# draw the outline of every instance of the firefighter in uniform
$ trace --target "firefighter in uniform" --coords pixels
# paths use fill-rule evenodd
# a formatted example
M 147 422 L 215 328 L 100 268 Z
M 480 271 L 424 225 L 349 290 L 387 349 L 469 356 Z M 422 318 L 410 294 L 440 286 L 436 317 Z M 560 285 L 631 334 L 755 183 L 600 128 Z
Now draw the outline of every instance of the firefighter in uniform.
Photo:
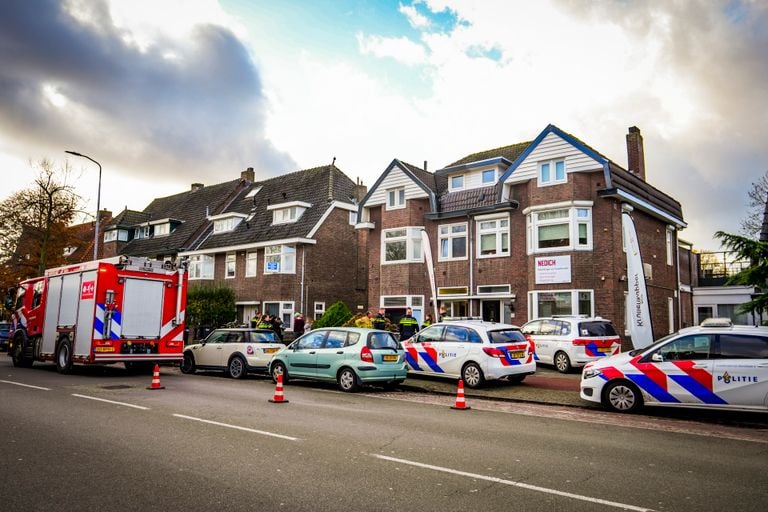
M 400 319 L 399 324 L 400 340 L 404 341 L 412 337 L 418 330 L 419 325 L 416 319 L 412 316 L 412 312 L 411 308 L 406 308 L 406 315 Z
M 384 308 L 380 308 L 378 313 L 371 321 L 374 329 L 386 330 L 386 323 L 385 310 Z

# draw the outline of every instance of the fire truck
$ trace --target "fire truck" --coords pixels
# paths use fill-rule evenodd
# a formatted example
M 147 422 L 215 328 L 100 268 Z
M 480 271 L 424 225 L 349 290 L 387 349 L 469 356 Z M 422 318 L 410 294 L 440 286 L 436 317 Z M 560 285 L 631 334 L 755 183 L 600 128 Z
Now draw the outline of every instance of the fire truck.
M 16 367 L 30 367 L 36 361 L 54 361 L 59 373 L 69 373 L 74 363 L 89 364 L 124 363 L 127 369 L 147 369 L 160 362 L 183 360 L 187 276 L 185 268 L 151 259 L 121 256 L 46 270 L 44 276 L 26 280 L 10 290 L 6 299 L 6 308 L 12 311 L 12 322 L 8 352 Z

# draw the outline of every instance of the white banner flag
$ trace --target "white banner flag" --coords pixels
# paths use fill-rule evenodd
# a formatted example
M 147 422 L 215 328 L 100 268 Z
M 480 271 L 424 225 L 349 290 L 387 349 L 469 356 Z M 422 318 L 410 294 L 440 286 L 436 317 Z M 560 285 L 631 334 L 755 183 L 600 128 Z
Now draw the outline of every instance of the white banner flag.
M 633 219 L 625 210 L 622 214 L 622 226 L 626 248 L 628 293 L 626 304 L 628 311 L 627 318 L 631 338 L 634 348 L 644 348 L 653 343 L 653 334 L 648 297 L 641 254 Z
M 426 230 L 421 230 L 422 246 L 428 271 L 432 295 L 433 317 L 433 322 L 439 321 L 438 304 L 436 289 L 436 285 L 433 261 L 430 242 Z

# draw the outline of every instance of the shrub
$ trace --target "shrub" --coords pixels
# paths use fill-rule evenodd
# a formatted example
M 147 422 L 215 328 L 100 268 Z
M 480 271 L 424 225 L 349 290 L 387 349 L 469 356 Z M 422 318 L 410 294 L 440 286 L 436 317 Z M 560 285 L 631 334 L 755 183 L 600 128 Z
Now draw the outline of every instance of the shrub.
M 188 288 L 187 297 L 186 323 L 192 326 L 204 326 L 217 327 L 236 320 L 235 292 L 230 288 L 225 286 L 195 285 Z
M 328 327 L 334 327 L 341 326 L 350 319 L 353 315 L 351 311 L 344 302 L 338 301 L 329 307 L 323 315 L 313 323 L 313 328 Z

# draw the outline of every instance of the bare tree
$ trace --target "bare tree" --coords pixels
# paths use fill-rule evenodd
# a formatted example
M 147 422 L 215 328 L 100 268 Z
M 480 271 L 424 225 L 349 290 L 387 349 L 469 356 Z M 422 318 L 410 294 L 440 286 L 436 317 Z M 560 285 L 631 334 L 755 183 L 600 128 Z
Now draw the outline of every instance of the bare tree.
M 741 222 L 741 226 L 742 234 L 750 238 L 757 239 L 760 234 L 763 222 L 763 215 L 765 211 L 766 204 L 766 200 L 768 196 L 768 170 L 757 182 L 753 182 L 751 188 L 748 192 L 749 201 L 748 206 L 749 209 L 746 216 Z
M 51 161 L 44 159 L 37 163 L 38 176 L 30 187 L 14 194 L 2 203 L 0 210 L 0 260 L 4 279 L 12 281 L 42 274 L 47 268 L 64 263 L 64 250 L 72 240 L 72 235 L 67 228 L 80 211 L 79 206 L 82 200 L 67 181 L 71 172 L 69 165 L 65 163 L 64 167 L 56 169 Z

